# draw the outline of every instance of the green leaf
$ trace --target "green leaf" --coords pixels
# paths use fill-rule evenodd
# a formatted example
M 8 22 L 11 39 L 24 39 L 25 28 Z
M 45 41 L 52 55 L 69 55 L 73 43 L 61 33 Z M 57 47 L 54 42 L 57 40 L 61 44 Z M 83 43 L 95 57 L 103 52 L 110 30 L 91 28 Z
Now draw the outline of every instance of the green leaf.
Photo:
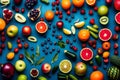
M 36 63 L 35 65 L 40 65 L 45 59 L 45 57 L 41 57 Z
M 59 42 L 57 43 L 59 47 L 60 46 L 61 48 L 65 48 L 66 45 L 65 42 L 61 41 L 57 41 Z
M 32 61 L 33 60 L 35 59 L 35 55 L 33 53 L 31 56 Z
M 57 52 L 52 59 L 51 63 L 53 63 L 57 61 L 58 59 L 59 54 Z
M 30 61 L 32 65 L 34 63 L 30 56 L 30 55 L 25 49 L 25 55 L 26 59 Z
M 38 49 L 40 49 L 38 45 L 37 44 L 36 52 L 36 56 L 40 56 L 40 50 Z

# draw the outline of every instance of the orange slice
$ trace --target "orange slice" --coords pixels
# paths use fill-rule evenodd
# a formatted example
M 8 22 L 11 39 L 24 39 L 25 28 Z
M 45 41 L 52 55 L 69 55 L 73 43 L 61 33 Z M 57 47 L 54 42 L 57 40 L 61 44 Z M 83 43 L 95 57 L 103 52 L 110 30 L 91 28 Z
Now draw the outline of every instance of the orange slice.
M 96 0 L 86 0 L 86 3 L 90 6 L 94 6 L 96 4 Z

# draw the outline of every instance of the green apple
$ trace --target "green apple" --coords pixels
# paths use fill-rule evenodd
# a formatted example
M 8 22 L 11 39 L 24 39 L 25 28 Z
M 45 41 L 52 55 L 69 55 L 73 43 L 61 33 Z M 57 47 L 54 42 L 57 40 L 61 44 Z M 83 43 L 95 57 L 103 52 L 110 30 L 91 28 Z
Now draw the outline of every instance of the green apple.
M 75 66 L 75 73 L 79 76 L 84 76 L 86 74 L 87 68 L 86 64 L 82 62 L 78 62 Z
M 38 79 L 39 80 L 46 80 L 48 79 L 43 76 L 39 76 Z
M 100 16 L 104 16 L 108 14 L 108 7 L 104 5 L 100 6 L 98 9 L 98 13 Z
M 17 80 L 27 80 L 27 76 L 24 74 L 20 74 L 17 78 Z
M 15 37 L 17 35 L 18 31 L 18 27 L 14 25 L 12 25 L 8 27 L 7 30 L 7 35 L 10 37 Z
M 21 72 L 25 70 L 26 66 L 25 62 L 23 60 L 20 60 L 16 61 L 15 65 L 15 69 L 19 72 Z

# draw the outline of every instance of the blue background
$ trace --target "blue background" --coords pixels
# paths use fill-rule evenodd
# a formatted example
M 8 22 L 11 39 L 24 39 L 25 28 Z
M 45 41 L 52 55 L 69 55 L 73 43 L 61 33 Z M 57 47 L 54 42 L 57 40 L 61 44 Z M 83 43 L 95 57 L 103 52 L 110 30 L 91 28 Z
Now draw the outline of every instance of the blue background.
M 25 39 L 25 41 L 29 43 L 29 47 L 27 50 L 30 54 L 35 53 L 36 45 L 39 45 L 40 47 L 40 51 L 41 57 L 44 56 L 45 56 L 45 61 L 41 64 L 48 62 L 46 63 L 50 63 L 52 67 L 55 65 L 59 65 L 59 62 L 64 59 L 67 59 L 67 57 L 65 57 L 63 53 L 64 49 L 62 49 L 58 46 L 53 46 L 55 45 L 49 46 L 50 48 L 46 51 L 48 51 L 48 55 L 46 55 L 42 52 L 43 48 L 43 47 L 40 46 L 41 42 L 43 42 L 47 40 L 47 38 L 50 38 L 53 43 L 58 41 L 59 40 L 54 37 L 52 37 L 53 26 L 55 26 L 55 23 L 59 20 L 58 16 L 55 16 L 54 20 L 52 21 L 52 25 L 49 25 L 49 29 L 50 28 L 45 35 L 47 36 L 45 37 L 43 36 L 38 33 L 37 32 L 35 28 L 35 24 L 40 20 L 38 18 L 38 21 L 32 22 L 27 16 L 28 11 L 29 11 L 24 5 L 25 0 L 23 0 L 21 5 L 16 7 L 20 8 L 25 8 L 25 13 L 23 13 L 27 20 L 25 24 L 21 24 L 19 23 L 13 18 L 9 24 L 7 25 L 5 31 L 9 25 L 16 25 L 19 29 L 18 35 L 14 38 L 9 38 L 6 34 L 7 39 L 5 43 L 7 43 L 7 41 L 11 41 L 13 45 L 13 48 L 17 47 L 17 43 L 16 41 L 18 37 L 19 36 Z M 85 21 L 85 26 L 82 28 L 86 28 L 87 25 L 90 25 L 89 22 L 90 19 L 93 18 L 95 19 L 95 23 L 99 26 L 99 30 L 104 27 L 111 29 L 113 34 L 115 33 L 114 31 L 114 27 L 116 24 L 114 18 L 114 17 L 117 12 L 114 9 L 113 4 L 112 2 L 112 6 L 107 6 L 109 7 L 109 11 L 108 15 L 109 19 L 109 24 L 106 26 L 102 26 L 99 22 L 99 17 L 97 13 L 98 12 L 95 12 L 92 7 L 90 7 L 85 3 L 83 7 L 79 9 L 78 8 L 77 13 L 71 14 L 75 16 L 75 17 L 70 23 L 64 19 L 67 17 L 70 18 L 72 17 L 66 15 L 64 10 L 59 5 L 60 10 L 64 11 L 63 12 L 63 17 L 62 21 L 64 22 L 64 27 L 70 29 L 71 27 L 77 19 L 80 19 L 80 21 Z M 76 29 L 76 31 L 77 31 L 75 36 L 71 35 L 72 36 L 66 36 L 62 31 L 57 29 L 57 27 L 55 28 L 56 32 L 55 35 L 62 35 L 63 37 L 63 41 L 66 41 L 66 39 L 69 39 L 73 44 L 74 45 L 78 48 L 78 51 L 74 53 L 78 54 L 77 59 L 75 62 L 72 62 L 73 68 L 71 72 L 73 75 L 74 73 L 74 65 L 78 62 L 82 61 L 79 56 L 79 53 L 82 47 L 81 48 L 81 43 L 78 39 L 77 36 L 77 34 L 80 29 Z M 25 61 L 27 66 L 25 70 L 21 73 L 16 72 L 15 75 L 12 80 L 16 80 L 17 76 L 20 74 L 26 74 L 28 76 L 28 80 L 30 80 L 32 79 L 29 74 L 30 69 L 35 67 L 39 69 L 40 73 L 39 75 L 44 75 L 41 71 L 41 65 L 37 66 L 31 65 L 31 64 L 26 58 L 22 59 Z M 37 43 L 33 43 L 26 40 L 28 39 L 22 35 L 22 27 L 24 26 L 27 25 L 31 27 L 32 28 L 32 32 L 31 35 L 37 37 L 38 41 Z M 0 63 L 12 62 L 10 63 L 14 64 L 19 59 L 19 55 L 20 53 L 24 54 L 24 50 L 23 48 L 18 51 L 20 52 L 16 54 L 14 59 L 11 61 L 7 61 L 6 56 L 9 51 L 6 46 L 6 48 L 3 50 L 3 54 L 1 55 L 0 56 Z M 41 5 L 42 5 L 41 12 L 41 16 L 39 17 L 44 17 L 44 13 L 48 10 L 52 10 L 51 4 L 47 5 L 44 4 L 39 1 L 41 0 L 38 0 L 38 4 L 33 8 L 37 8 Z M 58 61 L 53 64 L 51 64 L 51 60 L 53 56 L 54 56 L 57 51 L 57 49 L 60 49 L 59 57 Z M 94 52 L 94 56 L 95 56 L 97 52 L 97 48 L 102 47 L 101 46 L 101 43 L 103 43 L 99 40 L 97 40 L 97 47 L 96 49 L 91 48 L 88 44 L 87 47 L 90 47 Z M 55 74 L 49 74 L 49 76 L 45 76 L 49 79 L 47 80 L 57 80 L 57 73 Z M 102 63 L 102 66 L 101 66 L 97 69 L 103 72 L 105 76 L 105 80 L 109 80 L 107 78 L 106 70 L 104 70 L 103 65 L 104 67 L 104 63 Z M 89 77 L 90 74 L 93 70 L 91 65 L 90 67 L 87 63 L 88 70 L 87 68 L 87 73 L 85 77 Z M 96 5 L 98 6 L 102 5 L 106 5 L 105 2 L 105 0 L 97 0 L 97 1 Z M 114 42 L 111 40 L 110 39 L 111 44 L 110 55 L 112 55 L 114 54 L 113 45 Z M 80 14 L 80 9 L 82 9 L 82 8 L 85 9 L 86 13 L 87 14 L 83 15 Z M 11 1 L 10 5 L 5 8 L 7 8 L 12 10 L 13 0 L 11 0 Z M 94 12 L 94 15 L 90 16 L 89 15 L 88 13 L 91 8 Z M 5 7 L 1 7 L 0 10 L 0 17 L 4 17 L 2 15 L 2 11 Z M 65 49 L 66 49 L 70 51 L 75 52 L 68 47 L 71 45 L 66 45 Z M 55 51 L 51 54 L 49 54 L 49 51 L 53 48 L 55 48 Z M 31 51 L 30 48 L 33 47 L 34 47 L 34 51 Z M 78 41 L 74 42 L 73 41 L 74 37 Z M 78 77 L 79 79 L 80 80 L 82 79 L 82 77 Z M 84 19 L 85 16 L 88 18 L 85 20 Z M 109 64 L 106 66 L 108 67 L 111 65 Z M 50 0 L 50 2 L 54 1 L 55 0 Z M 0 76 L 0 80 L 2 80 L 1 78 L 1 74 Z M 72 6 L 71 10 L 73 8 L 73 4 Z M 93 40 L 92 36 L 91 39 L 92 40 Z M 13 51 L 13 50 L 14 49 L 10 50 Z M 47 20 L 46 22 L 48 23 Z M 47 45 L 49 45 L 48 43 Z M 93 60 L 94 62 L 94 59 Z M 96 63 L 95 64 L 96 66 Z

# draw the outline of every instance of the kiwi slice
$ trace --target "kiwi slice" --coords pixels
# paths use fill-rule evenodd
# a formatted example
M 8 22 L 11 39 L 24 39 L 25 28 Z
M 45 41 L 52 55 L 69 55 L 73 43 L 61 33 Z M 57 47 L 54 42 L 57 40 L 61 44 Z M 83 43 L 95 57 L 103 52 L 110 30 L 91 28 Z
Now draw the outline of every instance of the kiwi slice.
M 100 23 L 103 25 L 107 25 L 109 21 L 109 18 L 106 16 L 102 16 L 100 19 Z
M 29 41 L 33 42 L 37 42 L 37 38 L 33 36 L 29 36 L 28 39 Z

